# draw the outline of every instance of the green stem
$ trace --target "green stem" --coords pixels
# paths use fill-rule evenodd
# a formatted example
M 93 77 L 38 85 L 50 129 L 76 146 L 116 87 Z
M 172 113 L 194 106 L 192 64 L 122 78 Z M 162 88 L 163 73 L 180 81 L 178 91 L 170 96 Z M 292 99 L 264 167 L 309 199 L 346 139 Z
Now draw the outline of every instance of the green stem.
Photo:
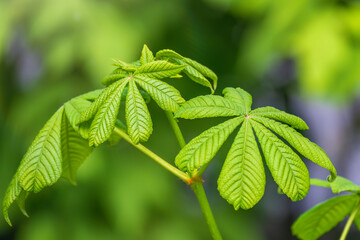
M 188 184 L 191 180 L 191 178 L 185 173 L 181 171 L 160 157 L 144 146 L 140 144 L 134 144 L 130 138 L 123 130 L 118 127 L 115 127 L 114 132 L 120 136 L 125 140 L 131 144 L 136 148 L 151 158 L 158 163 L 167 170 Z
M 183 136 L 178 124 L 172 113 L 168 111 L 165 111 L 165 113 L 167 117 L 175 135 L 181 148 L 183 148 L 186 144 L 186 143 Z
M 208 201 L 204 190 L 202 182 L 196 181 L 190 185 L 194 192 L 197 198 L 210 230 L 210 232 L 214 240 L 222 240 L 222 237 L 220 233 L 215 220 Z
M 340 240 L 345 240 L 347 236 L 351 226 L 356 216 L 360 209 L 360 201 L 359 201 L 354 209 L 351 214 L 343 230 L 342 234 L 340 238 Z

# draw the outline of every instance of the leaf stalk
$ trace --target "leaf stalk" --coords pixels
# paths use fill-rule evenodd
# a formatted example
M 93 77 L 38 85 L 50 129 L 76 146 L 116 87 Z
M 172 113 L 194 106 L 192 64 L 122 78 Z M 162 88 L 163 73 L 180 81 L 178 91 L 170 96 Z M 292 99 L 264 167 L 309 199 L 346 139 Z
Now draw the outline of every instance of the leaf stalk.
M 351 226 L 356 216 L 360 209 L 360 198 L 356 206 L 352 212 L 349 218 L 348 219 L 346 224 L 344 228 L 340 238 L 339 240 L 345 240 L 347 236 Z

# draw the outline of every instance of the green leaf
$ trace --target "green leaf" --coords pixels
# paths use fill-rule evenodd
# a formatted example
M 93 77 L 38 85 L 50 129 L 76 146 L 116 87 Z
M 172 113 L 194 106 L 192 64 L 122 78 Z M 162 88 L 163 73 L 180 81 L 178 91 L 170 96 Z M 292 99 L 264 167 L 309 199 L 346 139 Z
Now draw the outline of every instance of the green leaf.
M 355 225 L 360 233 L 360 213 L 359 211 L 354 220 Z
M 103 89 L 97 89 L 99 90 L 94 90 L 81 95 L 77 97 L 74 98 L 79 98 L 93 102 L 91 101 L 93 101 L 105 90 Z
M 40 131 L 31 145 L 20 164 L 18 171 L 18 178 L 23 189 L 29 192 L 38 192 L 46 186 L 49 186 L 55 183 L 61 175 L 62 169 L 61 142 L 61 122 L 64 109 L 62 106 L 50 119 Z
M 175 163 L 179 168 L 181 170 L 190 172 L 203 166 L 210 162 L 215 155 L 231 133 L 233 132 L 236 127 L 240 125 L 244 118 L 242 117 L 238 117 L 226 121 L 205 131 L 198 136 L 191 140 L 179 153 L 176 157 Z
M 98 111 L 100 107 L 118 87 L 122 82 L 127 82 L 128 80 L 128 78 L 126 78 L 121 81 L 119 81 L 115 82 L 106 88 L 95 100 L 88 108 L 86 111 L 82 112 L 81 117 L 79 121 L 77 124 L 91 120 L 95 115 Z
M 137 70 L 138 66 L 135 65 L 137 64 L 129 64 L 120 60 L 116 59 L 111 59 L 114 61 L 114 65 L 120 68 L 121 69 L 122 69 L 129 72 L 133 72 Z
M 183 58 L 182 61 L 186 64 L 194 68 L 195 69 L 205 77 L 210 78 L 212 81 L 213 79 L 213 85 L 214 91 L 217 87 L 217 84 L 218 78 L 216 74 L 211 70 L 205 66 L 197 62 L 196 61 L 189 58 Z
M 223 97 L 214 95 L 207 95 L 205 96 L 199 96 L 192 99 L 184 103 L 180 108 L 175 114 L 175 117 L 178 118 L 193 119 L 198 118 L 215 117 L 236 116 L 241 115 L 234 103 L 228 100 Z
M 90 128 L 89 145 L 92 146 L 97 146 L 102 143 L 106 141 L 110 136 L 114 128 L 120 106 L 121 98 L 122 93 L 125 87 L 128 83 L 128 79 L 124 81 L 119 81 L 110 86 L 114 90 L 111 90 L 111 94 L 104 99 L 103 104 L 99 108 L 95 116 Z M 99 98 L 102 96 L 101 94 Z
M 360 186 L 357 185 L 351 181 L 343 177 L 339 176 L 337 176 L 334 181 L 331 182 L 325 181 L 318 179 L 311 179 L 311 185 L 312 185 L 331 188 L 332 192 L 336 194 L 340 193 L 341 192 L 346 191 L 360 193 Z
M 186 64 L 183 60 L 178 59 L 174 59 L 175 62 L 181 65 L 185 66 L 185 68 L 183 70 L 184 73 L 193 81 L 199 84 L 207 87 L 210 88 L 212 94 L 213 92 L 214 94 L 214 89 L 212 85 L 209 80 L 204 77 L 200 72 L 190 65 Z
M 155 61 L 148 63 L 147 63 L 138 68 L 134 75 L 135 76 L 138 74 L 144 75 L 147 77 L 160 79 L 173 76 L 176 75 L 181 72 L 184 68 L 184 66 L 177 65 L 161 60 L 157 60 L 159 61 Z
M 292 226 L 292 233 L 301 239 L 308 240 L 313 240 L 317 239 L 325 233 L 329 231 L 346 217 L 354 207 L 357 202 L 359 201 L 359 197 L 355 195 L 347 195 L 341 196 L 334 197 L 328 200 L 317 205 L 300 216 Z
M 140 85 L 154 100 L 163 110 L 174 112 L 179 108 L 179 104 L 181 104 L 185 102 L 185 100 L 181 97 L 180 93 L 177 89 L 166 83 L 155 79 L 153 79 L 138 75 L 138 76 L 134 77 L 134 79 L 138 85 Z
M 223 90 L 223 93 L 225 98 L 230 100 L 234 103 L 235 103 L 241 113 L 245 114 L 249 114 L 250 110 L 251 112 L 252 99 L 251 95 L 242 89 L 240 88 L 232 88 L 228 87 Z
M 10 219 L 8 215 L 8 210 L 9 208 L 12 204 L 20 195 L 24 191 L 21 186 L 19 181 L 18 180 L 17 174 L 15 174 L 6 191 L 5 196 L 3 200 L 2 206 L 3 208 L 3 214 L 6 221 L 11 227 L 12 225 Z
M 272 132 L 260 124 L 250 119 L 252 125 L 255 131 L 261 146 L 266 162 L 275 181 L 286 195 L 291 198 L 292 201 L 297 201 L 303 199 L 307 194 L 309 190 L 309 173 L 305 165 L 302 161 L 299 156 L 294 153 L 291 148 L 278 139 Z
M 272 107 L 267 106 L 269 107 L 264 107 L 258 108 L 252 111 L 251 111 L 250 115 L 255 116 L 260 116 L 269 118 L 280 121 L 300 130 L 307 130 L 309 129 L 306 123 L 300 118 L 296 116 L 277 109 Z
M 248 209 L 253 207 L 262 197 L 264 193 L 266 180 L 264 168 L 261 155 L 257 145 L 253 131 L 248 119 L 245 119 L 235 139 L 227 156 L 218 180 L 218 189 L 222 197 L 226 199 L 229 203 L 233 205 L 236 211 L 240 207 L 243 209 Z
M 141 56 L 140 61 L 141 65 L 143 65 L 147 63 L 149 63 L 155 60 L 152 51 L 148 48 L 146 44 L 144 44 L 144 45 Z
M 161 59 L 175 58 L 176 59 L 183 59 L 184 57 L 172 50 L 168 49 L 164 49 L 159 51 L 156 53 L 156 58 Z
M 108 86 L 117 81 L 125 78 L 129 77 L 129 74 L 128 73 L 124 71 L 124 72 L 119 73 L 115 74 L 111 74 L 102 79 L 102 84 Z
M 134 80 L 130 80 L 129 85 L 129 91 L 126 98 L 126 105 L 125 112 L 128 131 L 130 137 L 135 144 L 139 143 L 141 141 L 147 141 L 151 134 L 153 129 L 152 126 L 152 122 L 151 117 L 145 102 L 135 84 Z
M 76 185 L 76 173 L 78 169 L 88 156 L 92 150 L 88 145 L 88 141 L 81 137 L 74 129 L 67 118 L 66 114 L 64 114 L 62 122 L 61 131 L 61 146 L 63 162 L 62 165 L 62 177 L 68 179 L 72 184 Z
M 292 128 L 287 125 L 278 122 L 268 118 L 257 116 L 251 116 L 251 120 L 252 119 L 263 124 L 269 128 L 283 138 L 301 154 L 310 160 L 322 167 L 328 169 L 331 173 L 333 177 L 336 177 L 337 173 L 334 167 L 329 158 L 323 150 L 317 145 L 301 135 L 301 134 Z

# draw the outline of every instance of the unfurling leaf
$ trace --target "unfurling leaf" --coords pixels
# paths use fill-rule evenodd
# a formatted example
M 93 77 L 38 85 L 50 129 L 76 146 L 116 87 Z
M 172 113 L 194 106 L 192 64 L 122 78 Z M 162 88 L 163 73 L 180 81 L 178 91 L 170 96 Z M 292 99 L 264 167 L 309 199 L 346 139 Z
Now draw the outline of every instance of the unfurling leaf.
M 351 192 L 360 193 L 360 186 L 345 178 L 340 176 L 337 176 L 335 180 L 331 182 L 326 181 L 318 179 L 311 179 L 311 185 L 319 186 L 324 187 L 331 188 L 332 192 L 336 194 L 346 191 Z
M 350 212 L 354 208 L 356 204 L 359 200 L 359 196 L 353 195 L 346 195 L 344 196 L 340 196 L 334 197 L 328 200 L 317 205 L 300 216 L 292 226 L 292 233 L 301 239 L 308 240 L 315 240 L 331 229 L 344 219 Z

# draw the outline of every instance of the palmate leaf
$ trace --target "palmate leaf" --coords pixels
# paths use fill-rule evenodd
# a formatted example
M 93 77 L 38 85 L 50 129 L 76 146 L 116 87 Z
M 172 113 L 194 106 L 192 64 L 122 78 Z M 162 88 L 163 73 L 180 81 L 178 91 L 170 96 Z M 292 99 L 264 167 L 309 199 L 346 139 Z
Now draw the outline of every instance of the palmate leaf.
M 237 117 L 224 122 L 220 124 L 209 129 L 193 139 L 182 149 L 176 157 L 175 163 L 182 171 L 186 171 L 191 172 L 207 164 L 215 155 L 225 141 L 238 125 L 243 121 L 244 117 Z
M 136 85 L 133 79 L 129 83 L 129 90 L 126 99 L 126 119 L 128 130 L 129 135 L 132 140 L 135 144 L 139 143 L 141 141 L 147 141 L 151 134 L 153 129 L 152 126 L 152 122 L 151 117 L 145 102 L 136 86 Z
M 77 132 L 72 126 L 69 121 L 65 113 L 63 117 L 61 129 L 61 139 L 62 161 L 62 174 L 61 176 L 69 180 L 72 184 L 76 185 L 76 173 L 78 169 L 92 151 L 92 148 L 89 147 L 88 141 L 83 138 Z
M 176 112 L 175 117 L 178 118 L 194 119 L 199 118 L 227 116 L 235 116 L 240 114 L 236 106 L 233 102 L 226 99 L 220 96 L 212 95 L 208 95 L 204 96 L 200 96 L 192 99 L 184 103 L 178 111 Z
M 112 84 L 109 88 L 113 89 L 106 99 L 104 99 L 103 104 L 98 107 L 100 109 L 96 113 L 95 117 L 91 124 L 89 136 L 89 146 L 97 146 L 102 143 L 106 141 L 111 135 L 114 128 L 120 106 L 121 98 L 122 93 L 129 80 L 125 79 L 126 80 L 116 82 Z M 103 94 L 109 89 L 106 89 L 99 97 L 98 99 L 103 96 Z M 97 98 L 96 100 L 92 105 L 97 102 Z
M 175 161 L 176 165 L 182 170 L 192 173 L 199 168 L 206 167 L 229 135 L 219 135 L 219 126 L 225 125 L 235 119 L 245 120 L 228 154 L 218 181 L 218 189 L 221 195 L 236 209 L 240 207 L 246 209 L 250 208 L 259 201 L 262 196 L 265 185 L 265 176 L 258 145 L 254 139 L 253 132 L 255 132 L 266 162 L 275 181 L 286 195 L 294 201 L 300 200 L 305 197 L 309 189 L 309 174 L 305 165 L 294 151 L 277 137 L 272 131 L 284 138 L 291 145 L 308 158 L 319 165 L 330 170 L 333 176 L 336 177 L 336 170 L 323 150 L 289 126 L 305 130 L 307 126 L 304 121 L 297 117 L 271 107 L 265 107 L 251 111 L 252 98 L 250 94 L 239 88 L 226 88 L 223 92 L 224 96 L 200 96 L 185 102 L 175 113 L 175 117 L 190 119 L 208 117 L 214 117 L 233 116 L 234 118 L 203 132 L 188 143 L 179 153 Z M 231 132 L 241 123 L 231 126 Z M 290 126 L 275 121 L 282 121 Z M 169 53 L 171 58 L 173 53 Z
M 174 112 L 179 108 L 180 104 L 184 103 L 185 101 L 181 96 L 179 91 L 170 85 L 166 83 L 159 80 L 153 79 L 139 75 L 134 77 L 136 83 L 144 89 L 154 100 L 158 105 L 158 106 L 164 110 Z
M 347 195 L 341 196 L 334 197 L 328 200 L 317 205 L 300 216 L 292 226 L 292 233 L 301 239 L 308 240 L 313 240 L 317 239 L 335 226 L 345 218 L 355 206 L 359 200 L 359 196 L 353 195 Z
M 37 193 L 45 187 L 55 183 L 61 175 L 62 169 L 61 144 L 61 126 L 62 116 L 64 109 L 62 106 L 50 119 L 39 133 L 31 145 L 20 164 L 17 175 L 20 183 L 24 190 Z
M 229 203 L 233 205 L 236 211 L 240 207 L 243 209 L 248 209 L 253 207 L 263 196 L 265 188 L 265 173 L 262 160 L 251 125 L 248 119 L 245 119 L 235 139 L 227 156 L 218 180 L 218 189 L 222 197 L 226 199 Z
M 309 191 L 309 173 L 305 165 L 302 161 L 299 156 L 294 153 L 291 148 L 278 139 L 273 133 L 260 124 L 253 121 L 250 122 L 253 127 L 259 140 L 266 162 L 275 181 L 286 195 L 290 197 L 293 201 L 297 201 L 303 199 Z

